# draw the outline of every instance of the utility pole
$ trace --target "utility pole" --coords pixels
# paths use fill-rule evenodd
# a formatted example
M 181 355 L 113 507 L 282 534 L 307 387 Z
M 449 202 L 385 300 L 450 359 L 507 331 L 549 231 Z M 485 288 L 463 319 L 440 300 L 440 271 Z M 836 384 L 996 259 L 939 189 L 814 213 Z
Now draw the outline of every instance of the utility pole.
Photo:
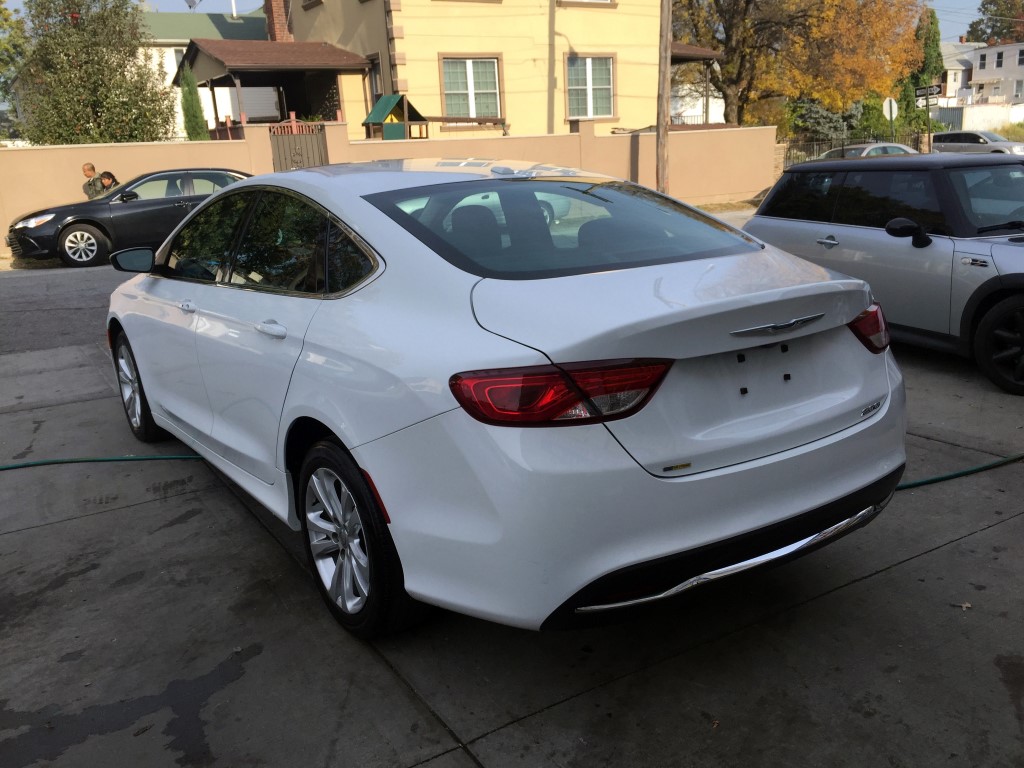
M 668 126 L 670 121 L 671 63 L 672 21 L 672 0 L 661 0 L 658 94 L 656 137 L 656 183 L 658 192 L 668 193 Z

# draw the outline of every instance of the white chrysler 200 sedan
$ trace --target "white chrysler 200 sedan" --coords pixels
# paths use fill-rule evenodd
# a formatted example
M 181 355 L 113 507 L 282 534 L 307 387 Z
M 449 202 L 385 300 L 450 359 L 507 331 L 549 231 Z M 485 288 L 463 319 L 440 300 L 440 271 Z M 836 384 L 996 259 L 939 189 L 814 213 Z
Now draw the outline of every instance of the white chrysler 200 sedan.
M 144 442 L 173 434 L 302 535 L 318 587 L 340 624 L 368 638 L 406 624 L 425 603 L 528 629 L 557 627 L 671 597 L 697 584 L 807 551 L 871 520 L 890 500 L 904 467 L 905 397 L 884 317 L 865 282 L 837 275 L 753 239 L 666 196 L 628 182 L 579 171 L 509 162 L 434 160 L 328 166 L 246 179 L 212 196 L 177 228 L 159 250 L 135 249 L 112 256 L 115 268 L 140 273 L 112 294 L 107 331 L 129 425 Z M 544 216 L 541 202 L 558 202 L 559 217 Z

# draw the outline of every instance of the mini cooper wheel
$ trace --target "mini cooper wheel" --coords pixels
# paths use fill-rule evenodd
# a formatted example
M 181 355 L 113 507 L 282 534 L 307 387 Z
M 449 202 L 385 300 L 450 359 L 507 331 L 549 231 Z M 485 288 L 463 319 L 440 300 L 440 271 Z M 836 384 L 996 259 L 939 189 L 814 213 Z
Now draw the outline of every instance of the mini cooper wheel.
M 1017 295 L 1002 300 L 986 312 L 978 326 L 974 341 L 975 358 L 979 367 L 992 382 L 1011 394 L 1024 395 L 1024 295 Z
M 307 454 L 300 475 L 299 509 L 308 561 L 320 594 L 339 623 L 356 636 L 367 639 L 404 627 L 418 615 L 420 606 L 405 593 L 402 567 L 382 514 L 358 468 L 338 444 L 332 441 L 323 441 L 314 445 Z
M 99 230 L 92 226 L 83 224 L 76 224 L 68 227 L 60 233 L 58 253 L 62 261 L 69 266 L 78 267 L 90 266 L 105 263 L 109 250 L 109 246 L 105 237 Z
M 118 383 L 118 387 L 124 409 L 130 428 L 137 439 L 143 442 L 156 442 L 167 438 L 169 434 L 155 424 L 145 393 L 131 347 L 124 333 L 119 333 L 114 344 L 114 365 Z

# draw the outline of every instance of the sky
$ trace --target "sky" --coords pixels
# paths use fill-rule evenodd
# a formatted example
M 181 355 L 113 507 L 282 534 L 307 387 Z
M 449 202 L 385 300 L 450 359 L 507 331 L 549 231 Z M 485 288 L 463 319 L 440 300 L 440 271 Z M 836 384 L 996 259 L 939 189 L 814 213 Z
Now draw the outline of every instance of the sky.
M 939 20 L 941 40 L 945 42 L 956 42 L 960 35 L 965 34 L 967 27 L 978 15 L 977 11 L 979 0 L 936 0 L 928 5 L 936 11 Z M 186 0 L 146 0 L 145 5 L 154 10 L 168 12 L 188 12 L 189 8 Z M 231 13 L 231 0 L 199 0 L 196 11 L 207 13 Z M 264 6 L 262 0 L 235 0 L 237 13 L 245 13 Z M 6 5 L 13 9 L 21 9 L 22 0 L 6 0 Z
M 960 35 L 964 35 L 969 24 L 978 17 L 979 0 L 936 0 L 928 5 L 936 12 L 939 22 L 941 41 L 946 42 L 957 42 Z M 205 0 L 209 2 L 220 1 L 222 0 Z M 185 0 L 179 0 L 182 4 Z

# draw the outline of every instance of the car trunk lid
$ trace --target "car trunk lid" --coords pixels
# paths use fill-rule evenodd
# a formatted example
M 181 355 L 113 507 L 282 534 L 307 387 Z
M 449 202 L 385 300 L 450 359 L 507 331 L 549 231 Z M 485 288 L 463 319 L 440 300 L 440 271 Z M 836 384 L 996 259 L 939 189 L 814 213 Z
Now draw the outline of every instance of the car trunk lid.
M 884 356 L 870 353 L 846 326 L 871 303 L 866 284 L 852 279 L 835 279 L 825 270 L 770 248 L 759 253 L 541 280 L 507 281 L 484 279 L 474 288 L 473 305 L 479 323 L 487 330 L 542 351 L 556 364 L 631 358 L 671 359 L 673 365 L 655 396 L 638 414 L 605 424 L 633 458 L 653 475 L 676 476 L 709 470 L 791 449 L 850 427 L 878 410 L 890 391 Z

